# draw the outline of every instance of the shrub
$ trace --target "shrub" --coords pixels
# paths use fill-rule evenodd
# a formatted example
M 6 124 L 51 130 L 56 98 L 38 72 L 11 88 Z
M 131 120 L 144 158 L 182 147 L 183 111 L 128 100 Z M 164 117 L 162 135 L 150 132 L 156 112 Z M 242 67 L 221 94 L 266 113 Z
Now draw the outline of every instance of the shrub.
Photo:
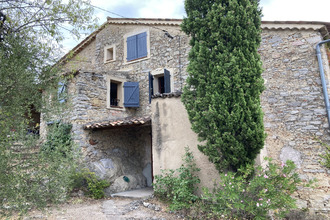
M 55 122 L 55 123 L 51 125 L 47 134 L 47 139 L 45 143 L 44 143 L 42 147 L 42 151 L 45 155 L 46 154 L 56 153 L 63 154 L 59 156 L 66 156 L 66 154 L 72 150 L 73 142 L 71 136 L 71 131 L 72 125 L 70 124 L 66 124 L 58 122 Z
M 59 125 L 54 127 L 49 132 L 48 138 L 45 145 L 51 145 L 53 150 L 46 150 L 50 147 L 40 151 L 40 142 L 35 135 L 31 135 L 20 129 L 15 132 L 12 132 L 9 138 L 0 141 L 0 155 L 1 159 L 0 180 L 0 216 L 11 215 L 13 211 L 18 211 L 22 215 L 31 208 L 44 209 L 49 203 L 59 203 L 65 201 L 70 184 L 72 182 L 71 177 L 76 168 L 75 160 L 77 155 L 74 152 L 74 146 L 70 136 L 70 130 L 66 131 L 60 128 L 66 125 Z M 2 150 L 6 147 L 9 150 Z
M 74 190 L 78 190 L 80 189 L 84 191 L 89 196 L 95 199 L 99 199 L 104 198 L 105 194 L 104 193 L 104 188 L 108 187 L 110 184 L 105 180 L 99 180 L 95 174 L 95 173 L 90 171 L 87 169 L 83 169 L 79 172 L 77 172 L 71 177 L 73 181 L 71 185 L 72 189 Z
M 325 149 L 326 150 L 324 154 L 322 154 L 319 156 L 325 160 L 321 161 L 321 165 L 325 166 L 326 168 L 330 169 L 330 145 L 320 142 Z
M 199 199 L 194 193 L 197 189 L 196 184 L 200 182 L 200 180 L 196 174 L 200 169 L 196 166 L 193 155 L 189 150 L 189 148 L 185 148 L 186 152 L 183 158 L 183 164 L 178 169 L 174 170 L 171 169 L 167 170 L 162 170 L 162 175 L 155 175 L 154 191 L 154 195 L 164 201 L 168 201 L 170 204 L 170 209 L 175 210 L 186 209 L 190 207 L 192 203 Z
M 221 174 L 221 182 L 211 191 L 207 189 L 204 189 L 203 202 L 204 209 L 208 209 L 212 214 L 210 216 L 212 217 L 220 215 L 224 215 L 231 218 L 248 219 L 266 219 L 271 209 L 277 217 L 283 218 L 290 210 L 296 208 L 295 199 L 290 196 L 296 191 L 301 182 L 300 178 L 296 172 L 294 172 L 295 166 L 292 161 L 288 161 L 280 166 L 275 165 L 269 158 L 269 163 L 267 169 L 263 169 L 259 166 L 254 170 L 252 166 L 248 166 L 245 168 L 239 170 L 240 174 L 231 172 Z

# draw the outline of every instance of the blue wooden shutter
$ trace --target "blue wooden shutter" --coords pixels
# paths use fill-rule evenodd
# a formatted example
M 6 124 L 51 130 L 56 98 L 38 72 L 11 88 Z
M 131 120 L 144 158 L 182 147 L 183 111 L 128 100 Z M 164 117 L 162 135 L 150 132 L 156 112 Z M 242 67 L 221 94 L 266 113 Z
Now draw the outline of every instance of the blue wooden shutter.
M 58 99 L 60 103 L 62 103 L 66 101 L 66 87 L 65 83 L 60 81 L 58 84 Z
M 137 58 L 147 57 L 146 56 L 148 55 L 147 46 L 147 34 L 145 31 L 144 33 L 138 34 L 137 37 Z
M 153 94 L 153 81 L 154 79 L 150 72 L 149 73 L 149 105 L 151 102 L 151 97 Z
M 170 72 L 168 70 L 164 69 L 164 81 L 165 93 L 170 93 L 171 91 L 171 87 L 170 76 Z
M 139 107 L 139 83 L 137 82 L 124 82 L 124 86 L 123 84 L 124 90 L 124 107 Z
M 138 58 L 137 55 L 137 35 L 133 35 L 135 36 L 131 36 L 127 38 L 127 61 L 133 60 Z

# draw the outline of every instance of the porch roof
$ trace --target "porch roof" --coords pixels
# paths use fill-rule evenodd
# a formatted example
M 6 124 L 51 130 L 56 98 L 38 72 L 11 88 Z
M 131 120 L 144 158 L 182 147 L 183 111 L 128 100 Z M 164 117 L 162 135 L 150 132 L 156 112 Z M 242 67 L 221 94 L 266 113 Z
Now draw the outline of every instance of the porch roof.
M 96 122 L 92 122 L 87 124 L 82 127 L 85 129 L 102 129 L 118 127 L 125 126 L 133 126 L 150 124 L 151 120 L 151 117 L 149 116 L 145 116 L 143 117 L 128 117 L 120 119 L 106 120 Z

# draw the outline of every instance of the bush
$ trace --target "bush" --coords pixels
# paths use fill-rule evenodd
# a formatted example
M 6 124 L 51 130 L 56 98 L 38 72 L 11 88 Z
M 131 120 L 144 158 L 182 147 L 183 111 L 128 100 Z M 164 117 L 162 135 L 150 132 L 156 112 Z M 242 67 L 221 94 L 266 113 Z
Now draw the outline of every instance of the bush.
M 58 124 L 49 131 L 46 143 L 40 148 L 40 142 L 36 136 L 27 134 L 21 129 L 11 133 L 10 137 L 6 140 L 2 139 L 0 142 L 0 156 L 1 160 L 0 177 L 0 216 L 11 215 L 13 211 L 18 211 L 22 215 L 31 208 L 44 209 L 49 203 L 59 203 L 65 201 L 72 181 L 71 177 L 76 168 L 76 156 L 74 149 L 73 141 L 71 141 L 70 130 L 64 130 L 63 127 L 70 127 L 70 125 L 62 125 Z M 46 146 L 51 146 L 51 148 L 43 148 Z M 9 150 L 4 150 L 6 148 Z
M 325 149 L 326 150 L 324 154 L 322 154 L 319 156 L 325 160 L 321 161 L 321 165 L 325 166 L 326 168 L 330 169 L 330 145 L 320 142 Z
M 53 123 L 55 124 L 50 125 L 50 127 L 47 134 L 47 139 L 45 143 L 43 144 L 42 149 L 41 149 L 43 153 L 48 155 L 56 153 L 63 154 L 59 156 L 66 156 L 66 154 L 72 150 L 73 142 L 71 136 L 71 131 L 72 125 L 70 124 L 66 124 L 58 122 Z
M 104 198 L 105 194 L 104 193 L 104 189 L 110 185 L 106 180 L 99 180 L 95 174 L 95 173 L 90 171 L 87 169 L 83 169 L 79 172 L 77 172 L 71 177 L 73 181 L 71 185 L 72 189 L 75 190 L 83 190 L 89 196 L 95 199 L 99 199 Z
M 296 172 L 294 172 L 295 166 L 292 161 L 288 161 L 280 166 L 278 166 L 271 162 L 270 158 L 267 169 L 263 169 L 259 166 L 255 171 L 252 166 L 249 166 L 239 170 L 240 174 L 231 172 L 225 174 L 221 174 L 221 182 L 211 191 L 207 189 L 204 189 L 203 202 L 203 209 L 210 211 L 209 217 L 224 215 L 230 218 L 247 219 L 266 219 L 271 210 L 277 216 L 282 218 L 291 210 L 296 208 L 295 199 L 290 196 L 296 191 L 301 181 Z
M 194 193 L 197 189 L 196 184 L 200 182 L 200 180 L 195 174 L 200 170 L 195 164 L 193 154 L 189 150 L 189 148 L 185 148 L 186 152 L 183 158 L 183 163 L 179 169 L 173 170 L 162 170 L 162 175 L 155 175 L 154 191 L 154 195 L 164 201 L 168 201 L 170 204 L 170 209 L 175 210 L 186 209 L 190 207 L 192 203 L 199 199 Z

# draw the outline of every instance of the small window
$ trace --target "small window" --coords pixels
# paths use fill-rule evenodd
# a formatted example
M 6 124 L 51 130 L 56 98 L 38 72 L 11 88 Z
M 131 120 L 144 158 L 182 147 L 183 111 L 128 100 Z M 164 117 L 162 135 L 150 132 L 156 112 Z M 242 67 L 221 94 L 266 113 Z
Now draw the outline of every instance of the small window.
M 147 32 L 144 32 L 139 34 L 127 37 L 126 41 L 127 55 L 126 60 L 128 61 L 132 61 L 138 59 L 143 58 L 148 56 L 147 39 Z
M 113 45 L 109 46 L 108 46 L 104 48 L 104 63 L 110 62 L 115 60 L 115 46 Z
M 67 87 L 65 83 L 66 82 L 60 81 L 58 84 L 58 100 L 61 104 L 62 103 L 66 102 L 67 96 Z
M 125 82 L 125 79 L 120 78 L 116 77 L 108 76 L 107 79 L 107 108 L 124 109 L 124 107 L 139 107 L 139 83 L 137 82 Z
M 160 93 L 160 94 L 165 93 L 170 93 L 171 91 L 171 76 L 169 71 L 165 69 L 163 70 L 165 71 L 157 73 L 153 75 L 150 74 L 149 76 L 149 80 L 153 81 L 148 84 L 152 87 L 152 92 L 153 94 Z
M 171 92 L 173 88 L 171 82 L 171 75 L 169 70 L 165 69 L 163 71 L 157 70 L 152 73 L 149 72 L 149 103 L 151 103 L 151 96 L 158 93 L 160 94 L 165 93 L 171 93 Z
M 111 80 L 110 81 L 110 95 L 109 93 L 110 99 L 110 107 L 122 107 L 122 82 Z
M 164 79 L 164 75 L 160 75 L 162 76 L 155 76 L 156 81 L 158 85 L 157 85 L 158 87 L 156 92 L 160 93 L 162 93 L 160 94 L 165 93 L 165 86 Z

